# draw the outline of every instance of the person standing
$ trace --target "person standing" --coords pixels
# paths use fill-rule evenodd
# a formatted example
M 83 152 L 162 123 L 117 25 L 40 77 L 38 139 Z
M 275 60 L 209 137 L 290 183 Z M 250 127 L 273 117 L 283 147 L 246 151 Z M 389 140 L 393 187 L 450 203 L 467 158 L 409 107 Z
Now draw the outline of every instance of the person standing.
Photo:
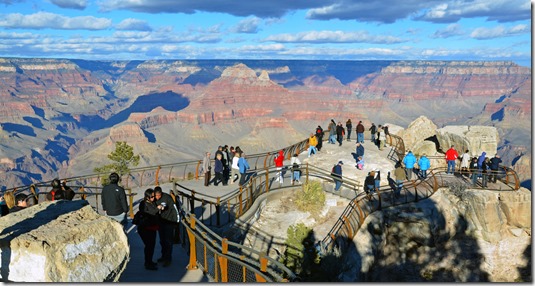
M 318 127 L 316 129 L 315 138 L 316 136 L 317 143 L 316 147 L 317 151 L 320 151 L 322 147 L 323 135 L 323 130 L 321 126 L 319 124 Z
M 494 154 L 496 155 L 491 159 L 490 160 L 490 167 L 491 171 L 490 176 L 490 182 L 495 183 L 496 183 L 497 179 L 498 172 L 500 163 L 502 163 L 502 160 L 498 154 Z
M 409 150 L 405 157 L 404 156 L 403 162 L 405 166 L 406 171 L 408 180 L 412 180 L 412 176 L 414 165 L 416 162 L 417 161 L 415 155 Z
M 427 171 L 430 167 L 430 160 L 427 158 L 425 153 L 424 152 L 418 161 L 418 165 L 420 170 L 420 174 L 423 180 L 427 178 Z
M 395 168 L 394 173 L 396 185 L 395 194 L 396 197 L 399 197 L 401 191 L 403 187 L 403 181 L 407 180 L 406 172 L 405 171 L 402 166 L 401 162 L 398 161 Z
M 371 142 L 375 144 L 376 144 L 376 140 L 375 136 L 377 129 L 377 128 L 373 122 L 371 126 L 369 129 L 369 130 L 371 134 Z
M 127 217 L 128 207 L 124 188 L 118 185 L 120 178 L 117 173 L 114 172 L 109 175 L 109 184 L 105 186 L 102 190 L 101 199 L 102 206 L 104 211 L 107 216 L 119 222 L 123 227 L 126 232 Z
M 471 181 L 473 186 L 476 186 L 479 170 L 477 162 L 477 157 L 473 157 L 469 165 L 469 167 L 471 174 Z
M 340 121 L 336 127 L 336 132 L 337 140 L 340 146 L 342 145 L 343 137 L 343 136 L 345 132 L 341 122 Z
M 225 187 L 226 184 L 223 179 L 223 171 L 222 154 L 218 153 L 216 156 L 214 167 L 215 176 L 214 179 L 214 186 L 218 186 L 218 185 L 221 181 Z
M 282 168 L 284 164 L 283 162 L 284 160 L 284 151 L 282 150 L 280 150 L 278 154 L 275 156 L 274 161 L 276 168 L 277 172 L 278 171 L 276 175 L 276 181 L 280 183 L 278 184 L 283 184 L 283 179 Z
M 158 216 L 161 208 L 156 205 L 155 200 L 154 190 L 150 188 L 145 191 L 143 200 L 139 204 L 139 211 L 142 215 L 142 218 L 137 227 L 137 231 L 144 244 L 144 265 L 147 270 L 158 270 L 157 263 L 153 262 L 153 258 L 156 241 L 156 234 L 159 229 L 159 218 Z
M 380 186 L 380 181 L 381 179 L 380 174 L 380 170 L 376 169 L 375 171 L 375 175 L 374 179 L 375 187 L 376 190 L 379 190 Z
M 300 173 L 301 175 L 300 166 L 301 163 L 298 157 L 298 155 L 297 153 L 292 156 L 290 163 L 292 166 L 292 172 L 293 174 L 292 183 L 296 182 L 297 183 L 301 183 L 300 180 Z
M 356 128 L 357 136 L 357 142 L 364 143 L 364 133 L 365 129 L 362 123 L 362 121 L 359 121 Z
M 469 150 L 467 149 L 461 158 L 461 173 L 462 175 L 466 175 L 468 178 L 469 172 L 470 157 Z
M 210 185 L 211 175 L 211 165 L 210 152 L 206 152 L 204 158 L 203 157 L 203 162 L 201 166 L 201 173 L 204 173 L 204 186 L 208 186 Z
M 388 139 L 391 145 L 391 139 L 389 131 L 389 126 L 385 124 L 383 126 L 384 136 L 385 134 L 385 139 L 384 146 L 386 146 L 386 142 Z
M 312 156 L 310 155 L 313 154 L 317 154 L 315 153 L 319 150 L 316 149 L 316 145 L 318 145 L 318 137 L 311 133 L 308 141 L 309 145 L 308 152 L 308 157 Z
M 366 176 L 364 184 L 365 188 L 365 192 L 369 195 L 371 192 L 371 194 L 375 193 L 375 171 L 371 171 L 370 173 L 369 171 L 367 178 Z
M 235 180 L 236 180 L 239 182 L 240 178 L 240 170 L 238 164 L 240 157 L 240 153 L 235 153 L 232 159 L 231 173 L 231 177 L 230 184 L 233 184 Z M 235 176 L 237 176 L 237 178 L 235 179 Z
M 352 130 L 352 124 L 351 119 L 349 119 L 346 121 L 347 137 L 347 141 L 350 141 L 350 138 Z
M 162 256 L 158 260 L 158 262 L 162 262 L 164 267 L 167 267 L 171 265 L 172 257 L 172 249 L 174 237 L 174 232 L 177 224 L 180 220 L 178 210 L 172 196 L 162 191 L 161 187 L 158 186 L 154 188 L 154 195 L 156 200 L 156 204 L 160 215 L 158 234 L 160 239 L 161 251 Z
M 490 161 L 488 157 L 486 157 L 483 162 L 481 167 L 482 173 L 482 187 L 486 188 L 490 171 Z
M 9 209 L 9 213 L 12 213 L 17 212 L 28 207 L 26 199 L 28 198 L 28 195 L 23 193 L 18 193 L 20 194 L 15 195 L 15 206 Z
M 386 142 L 386 134 L 382 128 L 379 128 L 378 135 L 379 150 L 381 150 L 382 151 L 385 146 Z
M 238 166 L 239 166 L 240 178 L 239 185 L 242 186 L 244 185 L 246 178 L 246 174 L 250 167 L 245 157 L 245 154 L 242 152 L 238 152 L 240 153 L 239 157 Z
M 454 174 L 455 170 L 455 164 L 458 157 L 458 154 L 456 150 L 455 149 L 454 145 L 451 145 L 450 149 L 445 153 L 445 158 L 447 162 L 447 169 L 446 174 L 450 173 L 450 169 L 451 170 L 451 174 Z
M 342 184 L 342 169 L 343 161 L 339 161 L 337 165 L 334 166 L 332 175 L 334 179 L 335 185 L 334 191 L 338 192 L 339 191 Z

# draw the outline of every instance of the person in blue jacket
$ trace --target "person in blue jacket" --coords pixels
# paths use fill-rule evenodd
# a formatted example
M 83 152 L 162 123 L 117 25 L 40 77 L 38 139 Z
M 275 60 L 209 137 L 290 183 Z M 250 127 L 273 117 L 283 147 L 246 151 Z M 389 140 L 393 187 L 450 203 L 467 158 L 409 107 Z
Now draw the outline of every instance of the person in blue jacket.
M 418 161 L 418 163 L 420 170 L 420 174 L 422 178 L 422 179 L 426 179 L 427 175 L 427 171 L 430 167 L 430 160 L 427 158 L 425 152 L 420 158 Z
M 356 157 L 364 157 L 364 147 L 362 143 L 358 142 L 356 144 Z
M 407 174 L 407 179 L 411 181 L 414 165 L 417 161 L 416 157 L 415 156 L 412 152 L 413 151 L 409 151 L 406 155 L 403 160 Z
M 248 169 L 249 171 L 250 167 L 245 157 L 245 154 L 242 152 L 240 152 L 240 158 L 238 162 L 238 165 L 240 174 L 240 178 L 239 185 L 242 186 L 245 182 L 246 176 L 245 176 Z

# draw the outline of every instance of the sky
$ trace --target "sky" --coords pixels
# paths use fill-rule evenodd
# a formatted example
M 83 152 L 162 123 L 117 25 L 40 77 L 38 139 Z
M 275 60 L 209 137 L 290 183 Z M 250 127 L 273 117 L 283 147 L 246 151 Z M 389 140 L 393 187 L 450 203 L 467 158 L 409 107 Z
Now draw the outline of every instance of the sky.
M 526 0 L 264 0 L 44 0 L 0 0 L 0 57 L 13 57 L 65 58 L 99 60 L 196 59 L 294 59 L 317 60 L 442 60 L 513 61 L 524 66 L 531 66 L 531 2 Z

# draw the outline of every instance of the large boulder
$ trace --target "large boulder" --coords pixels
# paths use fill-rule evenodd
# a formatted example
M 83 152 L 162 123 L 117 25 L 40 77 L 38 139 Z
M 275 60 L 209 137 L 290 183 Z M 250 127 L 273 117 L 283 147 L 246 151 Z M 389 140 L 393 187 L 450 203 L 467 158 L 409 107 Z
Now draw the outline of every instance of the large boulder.
M 421 142 L 430 137 L 436 135 L 437 126 L 430 120 L 426 116 L 421 116 L 411 122 L 407 128 L 399 132 L 397 135 L 401 137 L 404 141 L 405 146 L 406 150 L 412 150 L 417 143 Z
M 480 282 L 484 281 L 499 282 L 530 281 L 531 250 L 531 192 L 523 188 L 517 191 L 494 191 L 453 188 L 440 188 L 431 198 L 419 202 L 386 209 L 372 213 L 365 220 L 355 236 L 352 245 L 346 249 L 345 261 L 339 264 L 346 266 L 339 278 L 346 282 L 364 281 L 385 282 L 448 282 Z
M 0 218 L 1 275 L 2 281 L 31 282 L 91 282 L 118 281 L 120 275 L 128 262 L 130 252 L 127 237 L 119 223 L 105 216 L 100 215 L 84 200 L 69 201 L 62 200 L 51 202 L 44 202 L 12 214 Z
M 464 153 L 464 150 L 469 150 L 472 156 L 480 155 L 484 150 L 488 157 L 493 157 L 497 151 L 499 140 L 498 130 L 494 127 L 488 126 L 464 126 L 454 125 L 452 126 L 446 126 L 436 130 L 437 135 L 437 139 L 442 150 L 445 152 L 449 149 L 451 145 L 454 145 L 459 154 Z

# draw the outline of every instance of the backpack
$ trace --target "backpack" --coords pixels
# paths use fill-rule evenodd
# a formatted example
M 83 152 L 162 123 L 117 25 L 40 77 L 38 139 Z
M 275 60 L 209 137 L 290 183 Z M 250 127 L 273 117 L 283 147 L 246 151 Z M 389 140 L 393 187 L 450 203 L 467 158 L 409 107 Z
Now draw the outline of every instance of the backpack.
M 142 212 L 138 210 L 135 214 L 133 219 L 132 220 L 132 224 L 137 225 L 139 225 L 143 223 L 146 219 L 146 218 Z

